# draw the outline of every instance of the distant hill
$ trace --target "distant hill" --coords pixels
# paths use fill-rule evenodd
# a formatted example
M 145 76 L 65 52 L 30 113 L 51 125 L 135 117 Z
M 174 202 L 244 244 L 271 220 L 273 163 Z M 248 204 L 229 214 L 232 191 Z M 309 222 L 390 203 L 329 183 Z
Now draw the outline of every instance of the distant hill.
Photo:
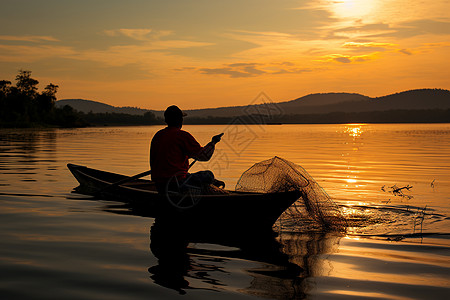
M 380 97 L 373 99 L 375 105 L 377 110 L 406 109 L 445 109 L 450 108 L 450 91 L 441 89 L 422 89 L 420 90 L 414 90 L 402 92 L 386 96 Z
M 329 112 L 326 108 L 327 105 L 335 105 L 339 103 L 358 101 L 367 100 L 371 98 L 359 94 L 343 93 L 327 93 L 325 94 L 311 94 L 294 100 L 283 102 L 278 102 L 271 108 L 276 110 L 282 114 L 318 113 Z M 263 111 L 266 109 L 265 104 L 255 104 L 253 105 L 226 107 L 191 110 L 186 110 L 189 117 L 205 117 L 209 116 L 216 117 L 230 117 Z
M 375 98 L 353 93 L 328 93 L 312 94 L 293 100 L 271 104 L 271 109 L 275 109 L 278 115 L 320 114 L 324 114 L 336 112 L 357 113 L 363 112 L 397 110 L 418 110 L 441 109 L 450 109 L 450 91 L 441 89 L 421 89 L 417 90 L 412 90 Z M 152 111 L 158 117 L 162 117 L 164 111 L 156 111 L 130 107 L 117 107 L 94 101 L 78 99 L 66 99 L 55 102 L 57 106 L 71 105 L 74 109 L 87 113 L 91 110 L 93 113 L 108 112 L 125 113 L 135 115 L 142 115 L 148 111 Z M 191 110 L 186 110 L 188 117 L 231 117 L 252 114 L 267 111 L 267 107 L 263 104 L 258 104 L 254 105 L 226 107 Z
M 379 111 L 396 110 L 400 109 L 404 110 L 433 109 L 450 109 L 450 91 L 441 89 L 422 89 L 418 90 L 412 90 L 385 96 L 373 98 L 359 94 L 343 93 L 334 93 L 312 94 L 290 101 L 274 103 L 270 109 L 278 110 L 278 114 L 288 115 L 299 114 L 323 114 L 335 112 L 362 112 Z M 256 105 L 232 107 L 225 107 L 212 109 L 190 110 L 186 111 L 188 116 L 201 117 L 211 116 L 216 117 L 226 117 L 244 115 L 249 113 L 264 112 L 264 104 Z
M 117 107 L 106 104 L 99 102 L 90 100 L 78 99 L 64 99 L 56 102 L 56 107 L 62 107 L 68 105 L 78 111 L 86 113 L 92 112 L 95 113 L 121 113 L 133 115 L 144 115 L 144 113 L 150 111 L 150 110 L 133 107 Z

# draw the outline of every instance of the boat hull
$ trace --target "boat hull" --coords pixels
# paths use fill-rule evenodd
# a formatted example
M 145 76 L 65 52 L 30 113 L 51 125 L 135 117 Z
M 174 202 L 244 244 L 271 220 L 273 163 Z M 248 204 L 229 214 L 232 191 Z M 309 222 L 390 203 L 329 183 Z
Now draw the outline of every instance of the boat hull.
M 110 189 L 104 189 L 113 183 L 128 177 L 124 175 L 107 172 L 73 164 L 68 164 L 69 169 L 80 184 L 73 191 L 80 194 L 93 195 L 97 199 L 118 201 L 124 204 L 134 214 L 151 217 L 175 218 L 192 226 L 210 226 L 220 224 L 223 228 L 230 229 L 234 228 L 247 230 L 251 232 L 260 230 L 264 228 L 271 228 L 281 214 L 300 197 L 300 193 L 295 191 L 276 193 L 250 193 L 229 191 L 223 194 L 203 195 L 198 195 L 198 202 L 193 208 L 180 210 L 170 205 L 166 198 L 157 193 L 154 183 L 149 180 L 142 179 L 116 186 Z

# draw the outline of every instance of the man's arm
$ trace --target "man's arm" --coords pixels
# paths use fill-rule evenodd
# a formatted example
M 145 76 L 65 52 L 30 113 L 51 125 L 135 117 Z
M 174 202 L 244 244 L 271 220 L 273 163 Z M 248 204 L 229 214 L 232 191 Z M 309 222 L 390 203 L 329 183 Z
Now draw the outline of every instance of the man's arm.
M 206 146 L 204 146 L 202 150 L 200 152 L 195 158 L 196 160 L 201 161 L 209 161 L 213 154 L 215 149 L 215 145 L 213 142 L 209 142 Z
M 214 136 L 210 142 L 205 146 L 195 158 L 199 161 L 209 161 L 212 156 L 214 152 L 215 148 L 215 144 L 218 143 L 223 135 L 223 133 L 222 132 L 221 134 Z

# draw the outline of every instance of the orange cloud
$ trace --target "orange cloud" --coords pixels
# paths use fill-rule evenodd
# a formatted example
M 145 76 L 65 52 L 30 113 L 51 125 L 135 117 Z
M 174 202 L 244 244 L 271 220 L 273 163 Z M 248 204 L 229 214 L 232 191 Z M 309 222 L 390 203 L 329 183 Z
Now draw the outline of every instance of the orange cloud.
M 312 69 L 305 68 L 301 68 L 295 64 L 291 62 L 277 62 L 273 63 L 236 63 L 226 64 L 219 67 L 202 68 L 188 67 L 174 69 L 174 71 L 193 71 L 198 72 L 205 75 L 223 75 L 228 76 L 232 78 L 242 78 L 259 76 L 264 75 L 294 74 L 298 74 L 306 72 L 311 72 Z
M 105 30 L 104 32 L 107 36 L 114 37 L 119 36 L 123 36 L 140 41 L 145 41 L 156 40 L 162 37 L 167 36 L 172 34 L 174 32 L 167 30 L 142 29 L 117 29 L 113 30 Z
M 401 49 L 397 50 L 398 52 L 408 55 L 412 55 L 413 53 L 413 52 L 407 49 Z
M 370 42 L 345 42 L 342 47 L 347 48 L 391 48 L 397 46 L 396 44 L 390 43 Z
M 117 29 L 103 32 L 108 36 L 112 37 L 119 36 L 123 36 L 128 37 L 137 42 L 126 45 L 114 46 L 104 49 L 94 49 L 80 50 L 70 46 L 64 46 L 49 44 L 22 45 L 18 43 L 23 41 L 34 42 L 54 42 L 58 40 L 50 36 L 12 36 L 0 35 L 0 39 L 17 43 L 6 44 L 0 44 L 0 61 L 5 62 L 34 62 L 45 59 L 64 58 L 73 60 L 98 62 L 107 66 L 114 66 L 137 65 L 146 70 L 154 69 L 155 65 L 159 65 L 158 69 L 163 70 L 166 63 L 168 67 L 180 64 L 182 54 L 177 58 L 169 51 L 176 49 L 185 49 L 195 47 L 200 47 L 214 45 L 211 43 L 194 41 L 179 39 L 160 39 L 174 33 L 166 30 L 160 31 L 149 29 Z
M 371 53 L 373 54 L 363 55 L 355 55 L 355 56 L 340 54 L 334 54 L 326 55 L 317 60 L 317 61 L 322 62 L 333 62 L 346 63 L 364 62 L 377 59 L 379 54 L 375 53 Z
M 13 45 L 0 45 L 0 61 L 13 62 L 32 62 L 47 58 L 76 56 L 77 52 L 70 47 L 62 46 L 55 46 L 43 45 L 35 46 Z
M 0 35 L 0 40 L 9 41 L 16 41 L 35 42 L 55 42 L 60 40 L 50 36 L 36 36 L 28 35 L 22 36 L 4 35 Z

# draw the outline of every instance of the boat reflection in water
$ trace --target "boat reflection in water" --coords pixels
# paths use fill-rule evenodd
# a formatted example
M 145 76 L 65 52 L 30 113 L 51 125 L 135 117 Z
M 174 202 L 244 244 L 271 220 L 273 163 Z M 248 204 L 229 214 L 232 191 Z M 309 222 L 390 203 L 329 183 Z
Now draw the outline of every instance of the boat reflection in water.
M 282 233 L 277 236 L 273 231 L 261 232 L 229 231 L 225 229 L 209 228 L 207 224 L 202 228 L 191 228 L 184 223 L 175 221 L 171 219 L 157 218 L 150 230 L 150 250 L 158 260 L 158 264 L 153 266 L 148 269 L 150 276 L 155 283 L 183 294 L 192 289 L 200 289 L 217 291 L 226 290 L 262 297 L 267 297 L 277 299 L 300 299 L 306 296 L 309 289 L 308 277 L 320 275 L 322 269 L 320 255 L 335 252 L 341 236 L 330 233 L 324 233 L 292 234 Z M 242 273 L 246 275 L 246 279 L 242 277 Z

